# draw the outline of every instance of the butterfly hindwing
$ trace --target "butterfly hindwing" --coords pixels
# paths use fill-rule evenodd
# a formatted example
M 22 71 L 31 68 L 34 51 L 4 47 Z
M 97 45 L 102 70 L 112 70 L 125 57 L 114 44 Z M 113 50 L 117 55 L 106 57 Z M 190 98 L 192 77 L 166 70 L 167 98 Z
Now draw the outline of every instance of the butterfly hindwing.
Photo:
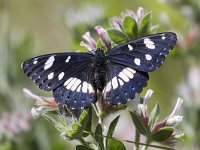
M 77 109 L 87 107 L 92 103 L 96 102 L 97 100 L 96 96 L 96 92 L 94 88 L 93 83 L 92 69 L 88 66 L 84 66 L 84 69 L 80 72 L 76 74 L 75 74 L 65 81 L 64 83 L 54 90 L 53 91 L 53 96 L 55 97 L 56 101 L 60 103 L 61 104 L 65 104 L 70 108 Z
M 83 70 L 84 66 L 87 66 L 87 64 L 91 63 L 91 56 L 90 54 L 82 53 L 57 53 L 53 54 L 49 54 L 40 56 L 30 59 L 26 61 L 22 64 L 22 68 L 24 71 L 24 73 L 34 81 L 36 85 L 38 85 L 40 89 L 46 90 L 49 91 L 54 89 L 60 85 L 66 80 L 78 72 L 80 72 Z
M 106 102 L 110 103 L 111 104 L 122 104 L 126 103 L 128 99 L 132 99 L 134 98 L 136 93 L 140 93 L 145 86 L 147 85 L 148 75 L 147 73 L 141 72 L 129 67 L 120 65 L 118 64 L 112 63 L 108 65 L 107 78 L 107 82 L 103 91 L 103 96 Z
M 107 57 L 112 61 L 119 64 L 128 66 L 136 69 L 143 72 L 149 72 L 153 71 L 159 67 L 165 59 L 166 55 L 168 54 L 170 50 L 172 50 L 175 45 L 177 38 L 176 34 L 175 34 L 171 32 L 166 32 L 162 33 L 156 34 L 151 35 L 131 41 L 118 46 L 114 48 L 107 52 Z

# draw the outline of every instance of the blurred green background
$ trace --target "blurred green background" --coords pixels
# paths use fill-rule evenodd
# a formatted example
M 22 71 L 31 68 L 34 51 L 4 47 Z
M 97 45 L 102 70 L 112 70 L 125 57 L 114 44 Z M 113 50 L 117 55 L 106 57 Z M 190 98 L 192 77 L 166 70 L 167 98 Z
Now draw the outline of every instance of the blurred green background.
M 199 97 L 200 87 L 194 84 L 200 84 L 199 73 L 193 73 L 191 79 L 189 74 L 194 66 L 200 71 L 199 62 L 200 51 L 198 44 L 199 43 L 200 3 L 198 0 L 125 0 L 83 0 L 21 0 L 0 0 L 0 150 L 13 149 L 28 150 L 36 149 L 40 150 L 61 149 L 73 149 L 72 142 L 67 142 L 62 139 L 59 134 L 51 124 L 42 118 L 35 120 L 31 117 L 30 112 L 33 102 L 30 101 L 23 95 L 22 88 L 27 87 L 39 95 L 51 95 L 51 93 L 40 91 L 23 73 L 20 67 L 21 63 L 27 59 L 39 55 L 55 52 L 65 52 L 74 51 L 80 49 L 79 44 L 82 39 L 82 35 L 88 30 L 92 31 L 92 28 L 97 25 L 101 25 L 105 27 L 109 27 L 108 21 L 109 17 L 118 16 L 123 11 L 129 9 L 136 11 L 140 5 L 147 11 L 152 11 L 152 24 L 159 24 L 158 32 L 167 31 L 175 31 L 178 35 L 178 42 L 174 52 L 170 54 L 161 68 L 150 74 L 150 80 L 148 85 L 145 89 L 142 94 L 149 88 L 154 89 L 154 94 L 149 107 L 152 108 L 156 101 L 159 101 L 161 108 L 161 116 L 165 116 L 169 114 L 178 97 L 182 97 L 185 99 L 183 110 L 184 121 L 181 129 L 186 132 L 186 138 L 183 143 L 184 147 L 198 148 L 198 140 L 200 140 L 199 114 Z M 184 91 L 180 86 L 186 85 Z M 189 92 L 191 90 L 196 94 L 195 96 Z M 190 116 L 191 108 L 194 114 Z M 198 82 L 190 81 L 194 79 Z

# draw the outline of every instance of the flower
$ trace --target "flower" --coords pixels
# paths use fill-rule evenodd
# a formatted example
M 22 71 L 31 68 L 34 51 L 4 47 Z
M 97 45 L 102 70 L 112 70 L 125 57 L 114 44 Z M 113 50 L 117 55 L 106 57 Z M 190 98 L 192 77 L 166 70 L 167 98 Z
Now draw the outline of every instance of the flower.
M 159 105 L 158 102 L 152 111 L 151 111 L 150 115 L 148 115 L 147 110 L 147 105 L 153 93 L 153 91 L 152 90 L 148 90 L 145 95 L 143 99 L 141 96 L 140 100 L 141 99 L 144 101 L 141 103 L 139 103 L 137 109 L 133 112 L 131 112 L 132 119 L 136 127 L 140 133 L 146 136 L 148 140 L 153 141 L 161 142 L 170 146 L 170 144 L 180 141 L 183 136 L 183 133 L 177 131 L 175 128 L 182 121 L 183 117 L 180 115 L 178 115 L 178 113 L 182 107 L 183 99 L 179 98 L 178 99 L 176 104 L 173 110 L 170 115 L 160 122 L 157 122 L 160 111 Z
M 133 18 L 136 22 L 138 26 L 140 26 L 138 25 L 142 22 L 141 21 L 145 14 L 144 11 L 143 7 L 139 7 L 137 10 L 137 13 L 135 13 L 131 10 L 128 10 L 128 9 L 124 12 L 121 13 L 121 16 L 117 17 L 114 17 L 110 19 L 110 25 L 114 28 L 118 30 L 124 31 L 122 30 L 124 30 L 123 27 L 123 22 L 124 18 L 128 16 Z
M 94 53 L 94 52 L 96 49 L 96 41 L 90 36 L 90 32 L 89 31 L 87 32 L 82 36 L 86 42 L 82 41 L 81 40 L 80 46 L 83 46 L 84 47 L 89 51 L 93 53 Z
M 101 26 L 96 26 L 95 29 L 102 43 L 106 46 L 108 50 L 111 49 L 111 41 L 106 30 Z
M 31 113 L 33 117 L 33 118 L 37 118 L 38 117 L 42 114 L 47 112 L 56 111 L 58 110 L 58 104 L 56 103 L 54 98 L 49 98 L 38 96 L 34 94 L 29 90 L 25 88 L 24 87 L 23 91 L 26 96 L 35 100 L 36 100 L 36 101 L 32 109 L 31 108 Z

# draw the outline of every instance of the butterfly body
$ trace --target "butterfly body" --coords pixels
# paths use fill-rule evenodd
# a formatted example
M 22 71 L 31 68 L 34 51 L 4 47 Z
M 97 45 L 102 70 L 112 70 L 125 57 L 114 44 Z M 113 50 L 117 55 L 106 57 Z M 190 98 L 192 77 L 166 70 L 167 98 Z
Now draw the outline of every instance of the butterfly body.
M 162 32 L 164 33 L 155 34 L 124 43 L 115 47 L 104 53 L 102 49 L 97 49 L 94 54 L 86 53 L 58 53 L 42 55 L 28 60 L 22 64 L 22 68 L 25 74 L 32 79 L 39 88 L 48 91 L 53 91 L 53 95 L 58 103 L 66 105 L 70 108 L 74 109 L 78 109 L 90 106 L 90 105 L 98 100 L 97 95 L 100 93 L 106 103 L 109 103 L 114 105 L 126 103 L 129 99 L 133 99 L 136 93 L 140 93 L 147 84 L 149 78 L 148 73 L 154 71 L 162 64 L 170 50 L 172 50 L 176 43 L 177 39 L 176 33 L 168 32 Z
M 107 65 L 106 64 L 106 57 L 103 51 L 104 50 L 98 49 L 97 49 L 95 53 L 93 58 L 93 62 L 94 66 L 93 67 L 93 71 L 94 71 L 92 76 L 94 77 L 93 82 L 95 89 L 96 89 L 100 91 L 102 91 L 104 86 L 105 86 L 105 82 L 106 70 Z

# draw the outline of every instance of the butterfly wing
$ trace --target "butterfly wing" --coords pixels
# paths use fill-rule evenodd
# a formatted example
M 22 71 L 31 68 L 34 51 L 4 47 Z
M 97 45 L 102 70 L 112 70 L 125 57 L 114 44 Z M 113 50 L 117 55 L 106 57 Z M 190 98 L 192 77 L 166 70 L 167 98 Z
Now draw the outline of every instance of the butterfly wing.
M 39 88 L 44 90 L 49 91 L 53 90 L 53 94 L 57 102 L 63 104 L 67 104 L 69 108 L 76 108 L 87 107 L 91 103 L 96 101 L 95 92 L 92 84 L 93 82 L 91 67 L 92 59 L 92 55 L 84 53 L 56 53 L 54 54 L 49 54 L 40 56 L 30 59 L 26 61 L 22 64 L 22 68 L 25 74 L 32 79 Z
M 53 54 L 49 54 L 36 57 L 28 60 L 24 62 L 21 66 L 25 74 L 29 77 L 34 81 L 36 85 L 38 85 L 40 89 L 42 89 L 46 91 L 50 91 L 54 89 L 60 85 L 69 78 L 75 74 L 79 72 L 84 68 L 83 66 L 88 64 L 91 63 L 91 57 L 93 57 L 89 54 L 81 53 L 57 53 Z
M 140 93 L 147 84 L 148 79 L 148 73 L 138 71 L 132 68 L 116 63 L 110 63 L 109 65 L 108 63 L 107 76 L 107 82 L 103 91 L 103 96 L 105 100 L 107 103 L 116 104 L 123 104 L 127 102 L 127 100 L 132 99 L 134 98 L 136 93 Z
M 165 58 L 171 49 L 172 50 L 176 43 L 177 39 L 177 38 L 176 34 L 171 32 L 166 32 L 162 33 L 156 34 L 151 35 L 131 41 L 115 47 L 106 53 L 107 57 L 113 62 L 130 67 L 143 72 L 149 72 L 153 71 L 159 67 L 165 59 Z

